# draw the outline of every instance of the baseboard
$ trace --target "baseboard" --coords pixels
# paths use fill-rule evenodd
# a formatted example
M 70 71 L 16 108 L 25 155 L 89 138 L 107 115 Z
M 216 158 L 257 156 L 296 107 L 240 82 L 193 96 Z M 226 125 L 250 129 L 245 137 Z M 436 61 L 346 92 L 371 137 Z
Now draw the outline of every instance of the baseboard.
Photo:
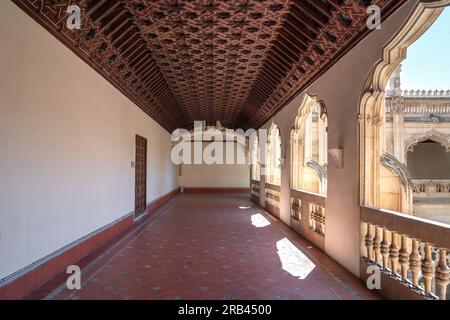
M 180 193 L 180 190 L 181 189 L 177 188 L 172 191 L 157 199 L 151 202 L 147 205 L 147 210 L 146 210 L 148 215 L 151 215 L 160 208 L 166 204 L 170 201 Z
M 248 193 L 250 192 L 250 188 L 205 188 L 187 187 L 183 187 L 183 192 L 186 193 Z
M 23 268 L 9 276 L 0 280 L 0 300 L 15 300 L 22 299 L 26 297 L 49 281 L 57 275 L 65 271 L 68 266 L 76 263 L 95 250 L 106 244 L 113 239 L 126 231 L 136 223 L 134 219 L 134 211 L 113 222 L 61 248 L 41 259 Z M 147 206 L 147 216 L 152 214 L 171 200 L 180 192 L 178 188 L 171 192 L 151 202 Z M 145 219 L 139 219 L 138 223 Z

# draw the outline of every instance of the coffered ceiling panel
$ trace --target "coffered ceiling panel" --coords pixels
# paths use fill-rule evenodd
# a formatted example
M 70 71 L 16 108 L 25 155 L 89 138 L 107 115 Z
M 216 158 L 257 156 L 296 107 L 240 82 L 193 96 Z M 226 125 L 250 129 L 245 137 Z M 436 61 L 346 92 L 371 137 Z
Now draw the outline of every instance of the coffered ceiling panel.
M 262 125 L 300 91 L 325 71 L 369 32 L 366 23 L 368 16 L 366 10 L 369 5 L 375 4 L 382 8 L 382 17 L 386 17 L 407 0 L 239 0 L 148 1 L 144 0 L 12 0 L 20 7 L 132 100 L 145 112 L 170 132 L 178 127 L 191 128 L 194 120 L 220 121 L 227 127 L 257 128 Z M 81 8 L 81 30 L 71 30 L 66 27 L 67 7 L 73 3 Z

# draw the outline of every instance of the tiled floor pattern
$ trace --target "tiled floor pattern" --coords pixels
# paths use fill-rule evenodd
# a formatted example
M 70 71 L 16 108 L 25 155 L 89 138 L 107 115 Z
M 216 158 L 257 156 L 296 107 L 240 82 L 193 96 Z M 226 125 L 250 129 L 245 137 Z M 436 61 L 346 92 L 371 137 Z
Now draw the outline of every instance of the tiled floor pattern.
M 377 295 L 367 290 L 360 281 L 337 264 L 327 256 L 280 222 L 276 221 L 261 209 L 255 207 L 245 195 L 233 194 L 184 194 L 175 199 L 154 216 L 80 262 L 82 269 L 82 290 L 69 291 L 65 286 L 66 274 L 62 274 L 33 294 L 32 299 L 244 299 L 378 299 Z

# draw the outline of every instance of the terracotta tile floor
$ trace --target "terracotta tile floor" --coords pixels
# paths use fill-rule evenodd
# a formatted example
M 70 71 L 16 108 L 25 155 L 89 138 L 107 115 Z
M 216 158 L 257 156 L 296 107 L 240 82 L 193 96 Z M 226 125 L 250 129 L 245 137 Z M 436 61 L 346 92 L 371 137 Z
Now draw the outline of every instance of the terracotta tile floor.
M 281 223 L 250 202 L 245 195 L 233 194 L 185 194 L 176 198 L 157 213 L 119 238 L 93 253 L 79 263 L 82 270 L 82 290 L 70 291 L 64 287 L 67 274 L 61 274 L 35 293 L 31 299 L 263 299 L 376 299 L 380 297 L 366 289 L 361 282 L 308 242 Z

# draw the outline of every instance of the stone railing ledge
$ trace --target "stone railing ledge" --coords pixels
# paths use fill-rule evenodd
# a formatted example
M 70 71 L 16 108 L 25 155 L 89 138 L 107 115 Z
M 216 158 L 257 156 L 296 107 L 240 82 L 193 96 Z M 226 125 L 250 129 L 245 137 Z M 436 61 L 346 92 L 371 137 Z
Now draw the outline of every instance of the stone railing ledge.
M 361 206 L 361 221 L 382 227 L 392 231 L 398 232 L 412 238 L 418 239 L 424 242 L 432 244 L 439 247 L 448 249 L 450 242 L 450 225 L 443 223 L 392 211 L 366 206 Z
M 273 184 L 269 183 L 266 182 L 265 185 L 266 189 L 270 189 L 276 191 L 280 191 L 281 189 L 282 188 L 278 185 Z

